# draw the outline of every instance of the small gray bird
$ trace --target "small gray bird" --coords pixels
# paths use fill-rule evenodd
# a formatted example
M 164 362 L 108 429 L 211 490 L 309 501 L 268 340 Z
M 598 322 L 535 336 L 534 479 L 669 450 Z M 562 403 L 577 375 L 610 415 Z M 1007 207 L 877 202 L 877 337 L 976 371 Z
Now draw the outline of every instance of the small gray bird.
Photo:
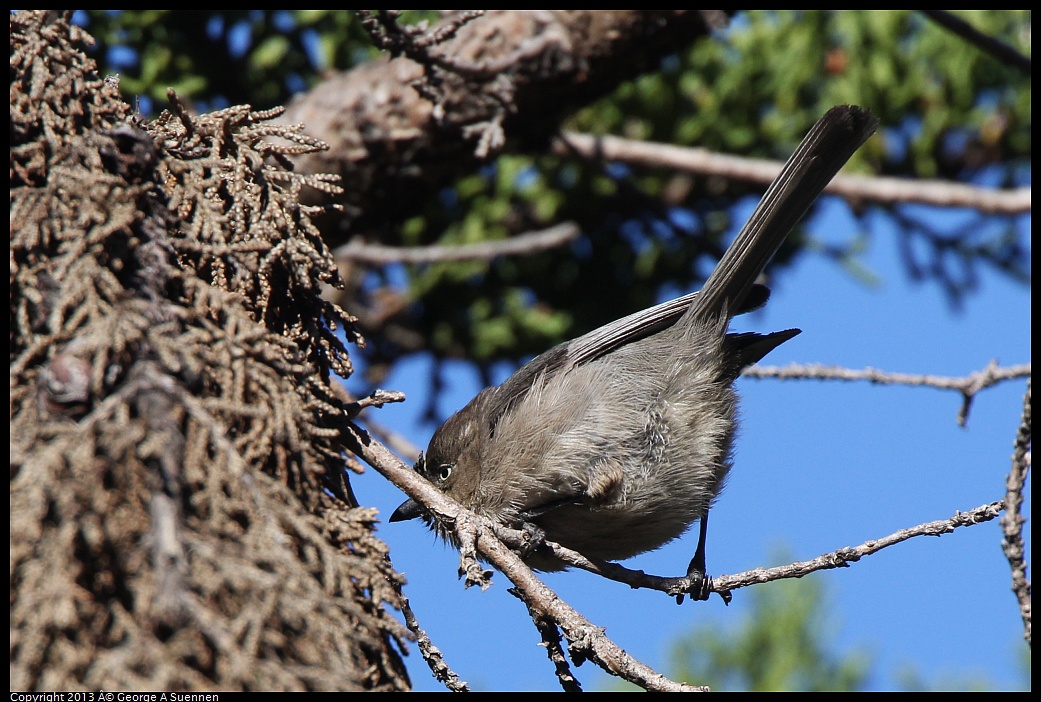
M 483 390 L 437 430 L 415 470 L 468 509 L 514 528 L 533 524 L 550 540 L 597 560 L 622 560 L 669 543 L 700 519 L 701 534 L 687 577 L 705 584 L 694 596 L 706 598 L 705 545 L 707 517 L 731 467 L 737 398 L 732 384 L 742 370 L 799 333 L 798 328 L 766 334 L 728 332 L 730 317 L 764 305 L 770 292 L 755 281 L 793 228 L 831 179 L 877 127 L 877 121 L 865 108 L 841 106 L 830 109 L 803 139 L 701 290 L 634 314 L 548 350 L 525 365 L 501 385 Z M 452 531 L 433 521 L 416 502 L 407 499 L 391 516 L 390 522 L 422 517 L 449 540 Z M 537 548 L 525 558 L 533 568 L 560 571 L 566 565 Z

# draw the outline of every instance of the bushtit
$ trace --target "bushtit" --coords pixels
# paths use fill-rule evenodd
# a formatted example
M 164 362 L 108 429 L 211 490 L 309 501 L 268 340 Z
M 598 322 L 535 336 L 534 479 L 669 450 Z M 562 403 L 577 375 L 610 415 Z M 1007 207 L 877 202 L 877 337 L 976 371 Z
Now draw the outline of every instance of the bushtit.
M 511 527 L 534 525 L 551 541 L 599 560 L 621 560 L 659 547 L 683 534 L 695 521 L 701 520 L 700 540 L 686 577 L 704 583 L 706 517 L 730 470 L 737 401 L 732 384 L 743 369 L 800 332 L 797 328 L 768 334 L 727 332 L 730 318 L 764 304 L 770 292 L 754 283 L 795 225 L 839 169 L 876 129 L 877 120 L 861 107 L 837 106 L 826 113 L 801 142 L 701 290 L 634 314 L 546 351 L 518 370 L 500 386 L 485 389 L 437 430 L 415 468 L 445 493 L 473 511 Z M 536 549 L 525 558 L 531 566 L 548 572 L 567 566 L 543 550 Z M 391 515 L 390 522 L 428 516 L 416 502 L 408 499 Z M 453 538 L 449 529 L 433 524 L 442 537 Z

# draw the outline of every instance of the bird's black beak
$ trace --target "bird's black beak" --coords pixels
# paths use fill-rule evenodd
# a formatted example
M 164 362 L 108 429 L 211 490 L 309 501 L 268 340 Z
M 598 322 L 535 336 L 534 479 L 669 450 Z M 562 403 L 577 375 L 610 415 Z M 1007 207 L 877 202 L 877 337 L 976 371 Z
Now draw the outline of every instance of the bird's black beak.
M 400 505 L 396 509 L 389 518 L 388 522 L 394 522 L 410 520 L 422 516 L 423 510 L 421 506 L 410 498 Z

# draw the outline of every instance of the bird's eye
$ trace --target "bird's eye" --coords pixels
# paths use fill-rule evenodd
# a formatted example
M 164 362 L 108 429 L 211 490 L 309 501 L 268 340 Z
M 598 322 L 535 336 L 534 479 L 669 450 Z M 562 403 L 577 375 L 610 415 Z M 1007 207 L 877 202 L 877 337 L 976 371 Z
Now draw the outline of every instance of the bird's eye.
M 452 466 L 448 464 L 444 464 L 440 466 L 439 471 L 437 477 L 439 482 L 443 482 L 447 480 L 450 476 L 452 472 Z

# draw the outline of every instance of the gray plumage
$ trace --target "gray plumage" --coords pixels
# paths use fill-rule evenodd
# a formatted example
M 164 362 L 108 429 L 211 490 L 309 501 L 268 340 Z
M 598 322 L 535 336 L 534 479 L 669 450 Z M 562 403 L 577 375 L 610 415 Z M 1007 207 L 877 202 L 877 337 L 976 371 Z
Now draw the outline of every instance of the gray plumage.
M 548 539 L 593 558 L 618 561 L 659 547 L 684 533 L 696 521 L 705 519 L 730 470 L 737 400 L 732 383 L 742 370 L 800 332 L 797 328 L 768 334 L 727 334 L 730 317 L 762 305 L 770 293 L 755 281 L 796 224 L 838 170 L 875 130 L 877 121 L 864 109 L 846 106 L 833 108 L 811 129 L 710 276 L 702 290 L 633 314 L 547 351 L 521 368 L 501 385 L 484 390 L 436 431 L 417 469 L 448 495 L 473 511 L 514 527 L 529 522 L 541 528 Z M 558 571 L 564 565 L 538 550 L 527 558 L 532 567 Z M 420 507 L 409 499 L 392 515 L 392 521 L 424 515 Z M 435 525 L 441 535 L 452 538 L 446 530 Z

